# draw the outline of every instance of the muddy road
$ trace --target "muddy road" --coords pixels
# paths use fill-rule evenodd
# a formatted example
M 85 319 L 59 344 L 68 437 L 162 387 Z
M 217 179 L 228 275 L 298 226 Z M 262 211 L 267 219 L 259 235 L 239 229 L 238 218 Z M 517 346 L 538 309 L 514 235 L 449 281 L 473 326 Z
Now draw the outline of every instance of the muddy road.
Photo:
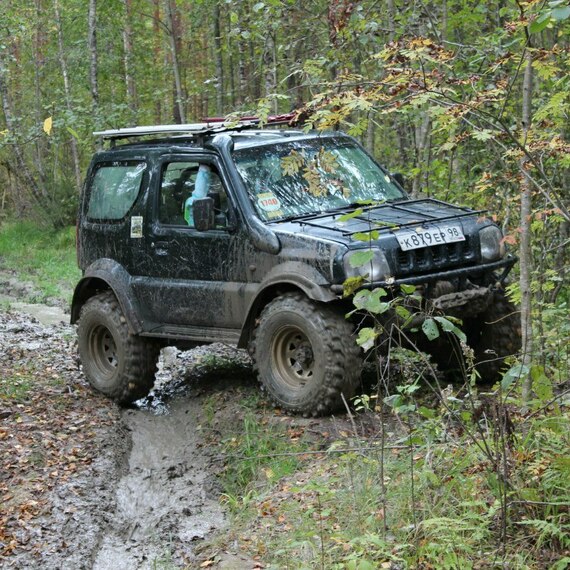
M 199 568 L 203 544 L 228 526 L 221 504 L 215 476 L 221 465 L 204 441 L 203 406 L 213 394 L 224 391 L 224 398 L 238 397 L 231 390 L 256 391 L 247 355 L 219 344 L 183 353 L 171 348 L 162 351 L 155 391 L 135 409 L 121 409 L 90 390 L 82 375 L 75 351 L 75 332 L 61 308 L 21 303 L 4 297 L 0 306 L 0 371 L 3 379 L 0 401 L 0 447 L 2 467 L 0 474 L 0 567 L 13 568 L 124 570 L 154 568 Z M 236 553 L 220 553 L 213 568 L 254 568 L 255 564 Z M 230 405 L 214 413 L 236 414 Z

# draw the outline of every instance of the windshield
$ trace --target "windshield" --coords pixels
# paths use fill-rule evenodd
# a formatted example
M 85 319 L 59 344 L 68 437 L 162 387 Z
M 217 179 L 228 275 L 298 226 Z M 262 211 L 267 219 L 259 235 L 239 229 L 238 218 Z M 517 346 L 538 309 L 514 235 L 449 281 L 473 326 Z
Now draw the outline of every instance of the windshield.
M 389 175 L 380 168 L 359 146 L 349 139 L 329 138 L 312 138 L 308 140 L 296 141 L 234 151 L 234 160 L 258 214 L 265 221 L 274 220 L 340 209 L 354 204 L 403 199 L 405 195 L 392 181 Z

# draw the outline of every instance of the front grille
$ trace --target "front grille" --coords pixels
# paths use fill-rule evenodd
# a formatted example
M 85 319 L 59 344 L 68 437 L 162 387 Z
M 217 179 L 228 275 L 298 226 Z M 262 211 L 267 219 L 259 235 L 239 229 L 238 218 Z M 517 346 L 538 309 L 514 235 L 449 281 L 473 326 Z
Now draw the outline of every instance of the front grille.
M 406 251 L 399 250 L 396 259 L 396 275 L 399 277 L 420 272 L 426 272 L 464 265 L 476 260 L 472 237 L 466 236 L 465 241 L 446 244 Z

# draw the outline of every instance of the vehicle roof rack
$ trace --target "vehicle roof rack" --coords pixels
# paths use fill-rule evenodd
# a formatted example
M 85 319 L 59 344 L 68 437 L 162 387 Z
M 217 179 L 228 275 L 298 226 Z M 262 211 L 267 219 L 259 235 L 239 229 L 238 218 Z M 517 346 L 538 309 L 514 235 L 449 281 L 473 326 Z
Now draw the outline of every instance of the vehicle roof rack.
M 245 129 L 259 127 L 262 121 L 259 117 L 249 116 L 232 121 L 222 117 L 213 117 L 204 119 L 204 122 L 199 123 L 164 125 L 130 127 L 93 132 L 93 135 L 103 139 L 113 141 L 126 138 L 156 135 L 177 135 L 200 136 L 231 131 L 239 131 Z M 269 116 L 262 124 L 267 126 L 282 125 L 292 125 L 295 117 L 293 113 L 280 115 Z

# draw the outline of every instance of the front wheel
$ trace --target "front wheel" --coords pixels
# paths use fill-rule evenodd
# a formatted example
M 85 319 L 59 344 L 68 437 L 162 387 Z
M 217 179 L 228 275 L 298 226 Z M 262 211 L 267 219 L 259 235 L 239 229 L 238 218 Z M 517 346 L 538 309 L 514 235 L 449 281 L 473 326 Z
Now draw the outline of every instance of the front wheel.
M 129 404 L 147 395 L 153 385 L 160 347 L 154 342 L 135 335 L 131 334 L 116 297 L 110 290 L 89 299 L 82 308 L 78 326 L 78 348 L 85 376 L 93 388 L 123 405 Z
M 288 411 L 314 416 L 329 413 L 343 405 L 342 396 L 347 400 L 353 396 L 360 379 L 362 360 L 361 353 L 352 334 L 353 328 L 343 315 L 330 306 L 314 303 L 299 293 L 287 293 L 273 300 L 263 309 L 253 336 L 251 350 L 255 366 L 262 383 L 275 403 Z

